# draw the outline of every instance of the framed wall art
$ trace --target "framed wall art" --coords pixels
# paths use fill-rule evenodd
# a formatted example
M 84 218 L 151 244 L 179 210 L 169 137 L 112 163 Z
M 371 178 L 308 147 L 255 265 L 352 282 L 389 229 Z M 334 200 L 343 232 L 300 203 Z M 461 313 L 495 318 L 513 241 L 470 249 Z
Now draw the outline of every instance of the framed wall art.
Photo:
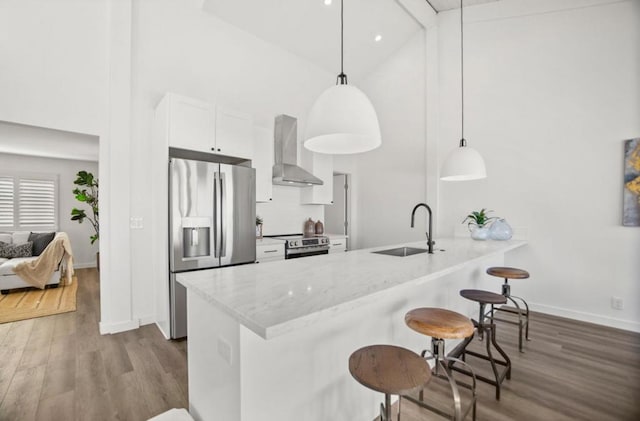
M 640 138 L 636 138 L 624 141 L 624 182 L 623 205 L 623 226 L 640 226 Z

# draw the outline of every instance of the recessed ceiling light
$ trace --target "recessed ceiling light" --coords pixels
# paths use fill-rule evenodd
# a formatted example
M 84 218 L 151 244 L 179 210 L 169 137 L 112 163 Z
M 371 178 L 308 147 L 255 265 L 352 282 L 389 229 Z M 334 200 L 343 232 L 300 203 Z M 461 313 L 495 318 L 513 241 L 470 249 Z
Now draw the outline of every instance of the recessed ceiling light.
M 331 5 L 332 1 L 333 0 L 324 0 L 324 4 L 327 5 Z
M 377 42 L 381 41 L 382 40 L 382 36 L 379 34 L 375 36 L 374 40 Z

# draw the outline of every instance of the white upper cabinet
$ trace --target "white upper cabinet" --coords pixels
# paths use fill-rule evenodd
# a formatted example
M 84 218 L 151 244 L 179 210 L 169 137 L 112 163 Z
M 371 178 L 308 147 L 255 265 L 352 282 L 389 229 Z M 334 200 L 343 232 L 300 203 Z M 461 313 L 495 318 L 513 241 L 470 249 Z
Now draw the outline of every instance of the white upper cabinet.
M 215 108 L 211 105 L 205 102 L 171 93 L 168 93 L 163 99 L 168 111 L 168 136 L 169 146 L 184 149 L 210 152 L 215 143 Z
M 215 143 L 215 153 L 224 155 L 244 158 L 249 159 L 253 158 L 253 120 L 250 114 L 245 113 L 218 106 L 216 112 Z
M 332 155 L 315 153 L 303 148 L 302 151 L 302 167 L 320 179 L 325 183 L 321 186 L 315 186 L 302 188 L 301 199 L 301 204 L 323 204 L 327 205 L 333 203 L 333 159 Z
M 272 170 L 274 159 L 274 142 L 273 131 L 266 128 L 258 127 L 253 127 L 254 157 L 252 164 L 256 171 L 256 202 L 271 202 L 273 190 L 272 175 Z
M 253 120 L 250 114 L 233 110 L 220 106 L 215 106 L 200 100 L 171 93 L 167 93 L 160 104 L 167 110 L 166 114 L 169 146 L 183 149 L 224 155 L 247 159 L 253 159 Z

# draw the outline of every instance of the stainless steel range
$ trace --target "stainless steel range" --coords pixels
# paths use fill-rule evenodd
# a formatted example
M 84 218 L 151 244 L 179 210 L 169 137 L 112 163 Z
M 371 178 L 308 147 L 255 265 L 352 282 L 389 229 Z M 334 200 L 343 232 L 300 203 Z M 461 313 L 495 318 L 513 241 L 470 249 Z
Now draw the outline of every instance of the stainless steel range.
M 313 256 L 315 255 L 328 254 L 330 246 L 330 242 L 328 237 L 324 236 L 305 237 L 301 234 L 295 234 L 293 235 L 288 235 L 272 237 L 278 239 L 285 240 L 285 259 Z

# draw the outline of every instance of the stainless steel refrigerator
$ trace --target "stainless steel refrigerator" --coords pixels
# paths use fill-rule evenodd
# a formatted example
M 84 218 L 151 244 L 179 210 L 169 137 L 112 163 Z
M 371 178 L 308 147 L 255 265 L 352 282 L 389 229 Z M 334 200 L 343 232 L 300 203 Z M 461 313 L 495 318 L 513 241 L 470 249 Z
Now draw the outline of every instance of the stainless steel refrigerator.
M 169 288 L 171 327 L 171 338 L 181 338 L 187 335 L 187 314 L 186 289 L 176 281 L 176 273 L 254 262 L 256 257 L 255 228 L 255 170 L 249 167 L 177 158 L 171 158 L 169 166 L 169 217 L 170 221 L 169 256 L 170 267 Z

